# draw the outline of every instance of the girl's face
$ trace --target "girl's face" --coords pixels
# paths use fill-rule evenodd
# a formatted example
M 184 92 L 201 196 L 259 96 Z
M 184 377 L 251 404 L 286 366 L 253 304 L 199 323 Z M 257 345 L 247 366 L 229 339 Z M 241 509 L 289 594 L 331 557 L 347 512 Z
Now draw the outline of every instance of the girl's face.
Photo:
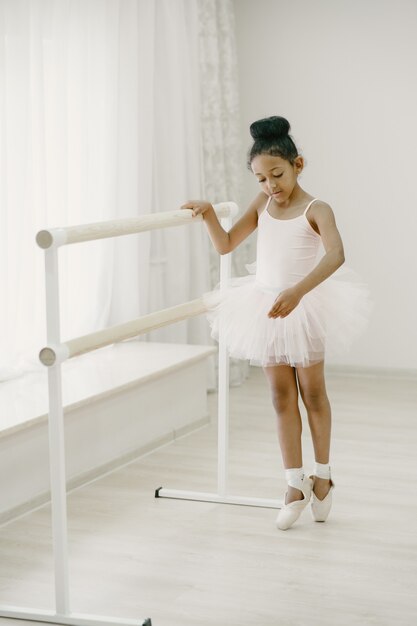
M 288 161 L 278 156 L 274 156 L 267 154 L 259 154 L 252 160 L 251 167 L 262 189 L 268 196 L 272 196 L 275 201 L 279 204 L 283 204 L 287 202 L 295 187 L 298 186 L 297 179 L 303 168 L 303 157 L 299 156 L 295 159 L 294 166 Z

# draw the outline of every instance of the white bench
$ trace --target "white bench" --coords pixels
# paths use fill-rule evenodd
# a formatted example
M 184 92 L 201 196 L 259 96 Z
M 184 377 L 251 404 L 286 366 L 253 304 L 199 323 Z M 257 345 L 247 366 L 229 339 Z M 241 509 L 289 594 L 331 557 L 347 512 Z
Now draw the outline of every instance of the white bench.
M 62 366 L 65 425 L 67 488 L 71 489 L 91 480 L 120 465 L 209 422 L 207 403 L 208 357 L 217 352 L 217 346 L 152 343 L 136 340 L 115 344 L 66 361 Z M 0 384 L 0 524 L 50 500 L 48 438 L 48 400 L 47 373 L 46 369 Z

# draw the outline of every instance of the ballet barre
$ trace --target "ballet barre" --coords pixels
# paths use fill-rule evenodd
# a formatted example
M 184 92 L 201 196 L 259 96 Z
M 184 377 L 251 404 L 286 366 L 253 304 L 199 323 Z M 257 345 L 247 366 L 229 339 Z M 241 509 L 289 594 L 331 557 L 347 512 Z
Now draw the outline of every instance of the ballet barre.
M 55 611 L 5 606 L 0 606 L 0 616 L 5 617 L 80 626 L 151 626 L 151 619 L 138 620 L 76 613 L 70 611 L 65 462 L 64 421 L 62 398 L 62 378 L 61 365 L 65 360 L 100 348 L 203 313 L 207 310 L 202 298 L 190 301 L 143 316 L 134 320 L 66 341 L 61 343 L 60 326 L 58 252 L 60 246 L 143 232 L 155 229 L 179 226 L 203 221 L 202 215 L 194 216 L 190 208 L 132 218 L 43 230 L 37 233 L 36 242 L 45 254 L 46 313 L 47 345 L 40 351 L 39 358 L 48 369 L 48 387 L 49 409 L 48 421 L 55 590 Z M 229 388 L 229 358 L 220 323 L 218 359 L 218 442 L 217 493 L 172 490 L 160 487 L 154 492 L 157 498 L 170 498 L 240 505 L 276 508 L 282 506 L 275 500 L 228 495 L 227 484 Z M 238 213 L 238 206 L 231 201 L 213 205 L 224 229 L 229 230 L 232 224 L 232 217 Z M 231 254 L 220 256 L 220 291 L 228 286 L 231 274 Z
M 73 339 L 59 345 L 45 347 L 40 351 L 39 358 L 44 365 L 51 366 L 57 363 L 61 363 L 65 360 L 120 341 L 135 337 L 172 323 L 184 320 L 202 313 L 207 310 L 201 298 L 146 315 L 134 320 L 83 336 Z
M 161 228 L 178 226 L 203 221 L 203 215 L 193 216 L 192 209 L 182 209 L 175 211 L 148 214 L 133 218 L 128 218 L 117 220 L 50 229 L 39 231 L 36 236 L 36 241 L 41 248 L 45 249 L 76 243 L 137 233 Z M 216 215 L 221 218 L 235 215 L 238 211 L 236 204 L 231 202 L 215 204 Z

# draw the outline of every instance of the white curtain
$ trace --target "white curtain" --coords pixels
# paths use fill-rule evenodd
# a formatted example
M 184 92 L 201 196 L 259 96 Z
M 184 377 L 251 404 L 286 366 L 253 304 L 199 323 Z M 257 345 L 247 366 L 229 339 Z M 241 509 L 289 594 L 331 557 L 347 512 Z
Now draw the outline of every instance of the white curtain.
M 1 333 L 0 376 L 3 380 L 40 367 L 36 354 L 45 342 L 44 278 L 43 253 L 35 246 L 35 233 L 42 228 L 97 221 L 177 208 L 189 196 L 200 195 L 198 116 L 198 86 L 195 62 L 197 55 L 197 2 L 189 0 L 29 0 L 3 0 L 0 4 L 0 55 L 1 106 L 0 117 L 1 233 Z M 208 288 L 208 264 L 204 252 L 204 233 L 201 225 L 160 234 L 160 239 L 167 241 L 161 254 L 158 239 L 148 233 L 66 247 L 59 251 L 61 278 L 61 327 L 63 340 L 139 316 L 174 300 L 183 301 Z M 170 340 L 208 342 L 208 329 L 203 319 L 196 323 L 171 328 Z M 163 284 L 157 279 L 162 255 L 167 266 Z
M 201 82 L 201 118 L 202 140 L 203 180 L 204 196 L 212 202 L 219 202 L 226 198 L 238 202 L 242 213 L 244 208 L 243 181 L 242 173 L 246 165 L 242 157 L 242 144 L 240 135 L 238 73 L 235 26 L 234 5 L 233 0 L 199 0 L 199 50 Z M 234 275 L 248 274 L 245 265 L 251 258 L 250 242 L 246 240 L 232 253 Z M 240 384 L 249 373 L 249 365 L 247 361 L 230 359 L 230 384 Z M 219 256 L 211 246 L 210 251 L 211 285 L 218 283 L 219 265 Z
M 0 309 L 0 381 L 42 368 L 38 361 L 39 348 L 46 344 L 43 253 L 35 244 L 35 232 L 45 227 L 64 226 L 176 209 L 188 198 L 205 196 L 213 202 L 236 198 L 232 171 L 219 173 L 212 168 L 214 149 L 236 159 L 237 138 L 210 132 L 216 116 L 221 114 L 221 123 L 237 128 L 235 105 L 224 108 L 224 94 L 219 84 L 213 96 L 223 103 L 207 117 L 199 96 L 209 77 L 213 85 L 215 71 L 222 80 L 237 80 L 232 39 L 230 52 L 215 52 L 216 45 L 225 48 L 224 34 L 206 50 L 204 43 L 205 33 L 214 31 L 233 17 L 233 2 L 189 0 L 0 0 L 0 282 L 2 298 Z M 65 247 L 60 250 L 61 330 L 63 340 L 85 334 L 198 296 L 214 284 L 210 277 L 210 258 L 214 267 L 218 263 L 202 223 L 194 225 Z M 143 340 L 210 343 L 208 325 L 203 315 L 151 333 Z M 205 182 L 214 176 L 227 178 L 228 183 L 215 188 Z M 228 66 L 234 76 L 223 74 Z M 228 94 L 235 88 L 228 82 Z

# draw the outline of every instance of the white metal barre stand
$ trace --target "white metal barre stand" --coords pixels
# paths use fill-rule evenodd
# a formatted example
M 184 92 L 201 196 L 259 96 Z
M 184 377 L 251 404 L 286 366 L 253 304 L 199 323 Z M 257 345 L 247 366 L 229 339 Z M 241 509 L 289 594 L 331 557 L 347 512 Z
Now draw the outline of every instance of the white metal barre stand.
M 0 606 L 0 617 L 4 617 L 78 626 L 152 626 L 149 618 L 143 620 L 114 618 L 109 616 L 102 616 L 72 613 L 70 609 L 68 565 L 66 490 L 65 457 L 64 426 L 62 396 L 61 362 L 57 358 L 57 363 L 48 369 L 49 417 L 49 439 L 51 495 L 55 581 L 55 596 L 56 612 L 52 611 L 8 606 Z M 59 278 L 58 273 L 58 247 L 45 249 L 46 296 L 47 340 L 49 346 L 60 346 Z
M 155 498 L 167 498 L 209 502 L 279 509 L 283 504 L 278 500 L 228 495 L 228 461 L 229 439 L 229 357 L 222 327 L 220 323 L 219 334 L 218 373 L 218 444 L 217 493 L 202 492 L 168 489 L 161 487 L 155 490 Z M 228 287 L 231 275 L 231 253 L 220 256 L 220 291 Z M 232 214 L 221 219 L 221 225 L 228 232 L 232 225 Z
M 102 337 L 102 333 L 93 333 L 64 344 L 60 343 L 58 248 L 62 245 L 102 238 L 119 236 L 157 228 L 163 228 L 192 222 L 192 211 L 186 210 L 142 216 L 138 218 L 40 231 L 37 236 L 38 245 L 45 250 L 47 335 L 48 347 L 40 352 L 46 355 L 40 359 L 48 367 L 50 472 L 55 581 L 55 611 L 11 606 L 0 606 L 0 617 L 29 620 L 77 626 L 152 626 L 150 618 L 139 620 L 73 613 L 70 609 L 68 562 L 64 422 L 62 399 L 61 365 L 66 359 L 86 351 L 90 351 L 117 341 L 184 318 L 198 314 L 204 310 L 198 300 L 170 309 L 160 311 L 153 315 L 153 327 L 149 320 L 138 326 L 134 323 L 134 330 L 116 327 L 118 334 L 111 333 L 111 339 Z M 228 495 L 227 484 L 228 438 L 229 359 L 221 327 L 219 344 L 218 451 L 218 493 L 205 493 L 157 489 L 156 496 L 273 508 L 280 508 L 280 503 L 273 500 Z M 238 209 L 234 202 L 215 204 L 216 215 L 222 217 L 222 224 L 228 231 Z M 231 263 L 229 254 L 221 257 L 221 288 L 227 288 L 230 277 Z M 78 345 L 81 341 L 81 349 L 73 346 L 74 342 Z M 195 221 L 202 220 L 202 216 L 196 216 Z M 143 321 L 147 316 L 138 319 Z

